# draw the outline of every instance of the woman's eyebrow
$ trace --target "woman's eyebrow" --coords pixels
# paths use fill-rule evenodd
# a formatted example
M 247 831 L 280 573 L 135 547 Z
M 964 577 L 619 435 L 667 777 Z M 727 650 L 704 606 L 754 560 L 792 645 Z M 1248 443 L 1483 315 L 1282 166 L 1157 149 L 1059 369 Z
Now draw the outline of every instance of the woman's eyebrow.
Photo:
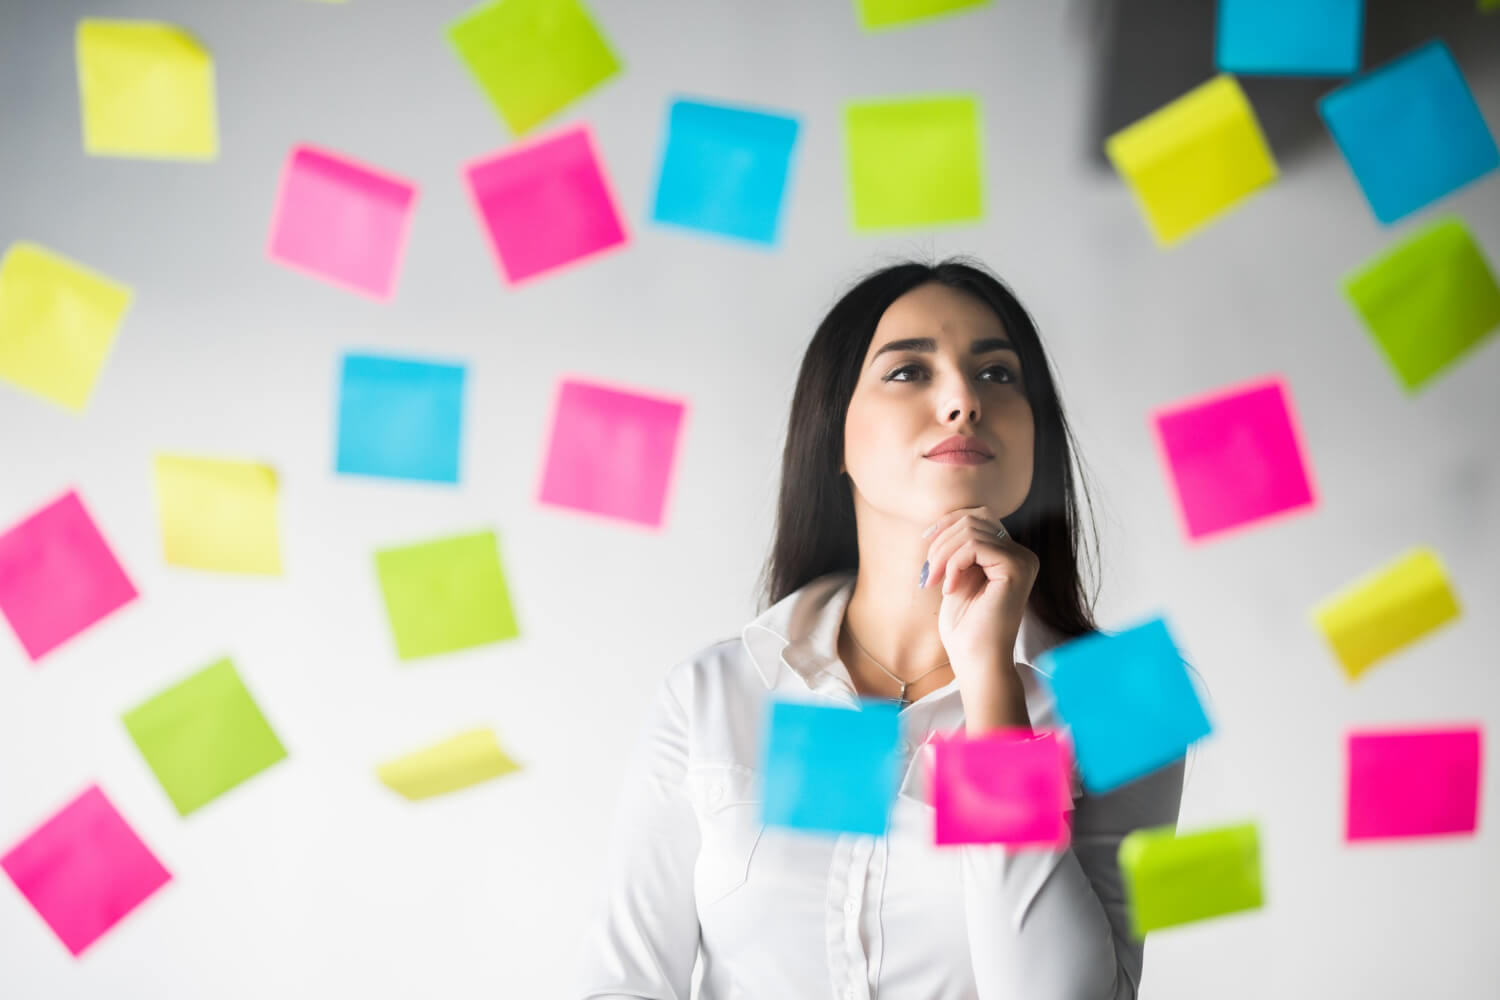
M 922 353 L 930 353 L 936 351 L 936 342 L 934 338 L 908 338 L 890 341 L 877 350 L 872 358 L 871 363 L 882 354 L 895 351 L 908 351 Z M 1005 338 L 981 338 L 970 343 L 970 355 L 977 355 L 1002 350 L 1016 352 L 1014 345 Z

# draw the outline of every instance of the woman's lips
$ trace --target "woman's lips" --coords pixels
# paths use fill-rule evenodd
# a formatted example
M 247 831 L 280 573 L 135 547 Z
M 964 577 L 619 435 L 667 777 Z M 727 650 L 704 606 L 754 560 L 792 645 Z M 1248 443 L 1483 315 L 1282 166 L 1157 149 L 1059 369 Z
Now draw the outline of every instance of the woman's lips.
M 977 466 L 993 460 L 991 456 L 972 451 L 951 451 L 925 456 L 929 460 L 946 464 L 969 466 Z

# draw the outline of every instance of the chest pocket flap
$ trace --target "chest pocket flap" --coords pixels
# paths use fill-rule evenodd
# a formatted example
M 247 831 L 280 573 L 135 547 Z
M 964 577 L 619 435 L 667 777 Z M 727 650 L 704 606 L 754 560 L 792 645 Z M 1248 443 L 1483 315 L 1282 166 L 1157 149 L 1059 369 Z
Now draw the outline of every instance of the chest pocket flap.
M 690 764 L 687 775 L 688 793 L 699 821 L 701 837 L 701 847 L 695 871 L 695 883 L 700 904 L 713 903 L 727 896 L 746 882 L 753 853 L 763 830 L 761 789 L 758 775 L 748 766 L 734 763 Z

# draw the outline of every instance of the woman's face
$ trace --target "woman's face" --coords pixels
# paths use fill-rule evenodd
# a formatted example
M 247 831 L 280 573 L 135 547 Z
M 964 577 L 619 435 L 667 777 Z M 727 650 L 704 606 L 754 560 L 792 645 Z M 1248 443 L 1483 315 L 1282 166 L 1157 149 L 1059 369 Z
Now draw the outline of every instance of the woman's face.
M 1034 425 L 1018 357 L 998 316 L 982 301 L 941 284 L 925 284 L 896 299 L 879 320 L 849 406 L 844 429 L 845 470 L 851 478 L 857 503 L 896 517 L 925 523 L 959 508 L 987 505 L 998 518 L 1017 510 L 1028 495 L 1032 481 Z M 928 457 L 934 447 L 957 434 L 993 456 Z

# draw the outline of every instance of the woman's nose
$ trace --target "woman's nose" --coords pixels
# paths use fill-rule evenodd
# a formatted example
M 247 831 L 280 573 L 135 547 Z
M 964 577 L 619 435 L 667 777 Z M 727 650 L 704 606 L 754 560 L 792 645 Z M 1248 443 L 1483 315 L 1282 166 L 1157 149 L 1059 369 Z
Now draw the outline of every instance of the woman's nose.
M 978 401 L 973 395 L 962 393 L 956 393 L 949 396 L 943 405 L 940 415 L 944 422 L 952 422 L 961 419 L 966 416 L 971 423 L 977 423 L 980 417 L 980 411 Z

